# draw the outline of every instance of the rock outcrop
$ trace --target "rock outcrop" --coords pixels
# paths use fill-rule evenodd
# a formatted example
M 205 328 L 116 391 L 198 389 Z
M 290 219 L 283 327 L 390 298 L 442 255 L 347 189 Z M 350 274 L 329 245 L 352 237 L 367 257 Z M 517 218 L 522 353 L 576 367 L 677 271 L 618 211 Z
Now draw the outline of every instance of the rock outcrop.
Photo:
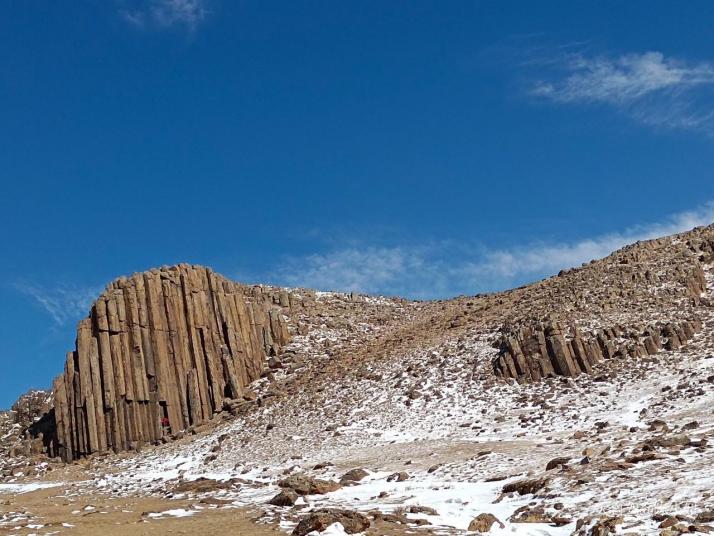
M 686 344 L 702 327 L 702 322 L 696 318 L 630 329 L 619 326 L 583 334 L 574 324 L 566 330 L 557 322 L 538 323 L 504 333 L 500 342 L 499 356 L 493 361 L 494 371 L 497 376 L 516 379 L 523 382 L 535 381 L 556 375 L 573 377 L 583 373 L 591 373 L 593 366 L 604 359 L 629 357 L 633 358 L 656 354 L 664 350 L 677 350 Z
M 277 354 L 289 337 L 284 311 L 290 308 L 293 297 L 286 292 L 260 287 L 249 287 L 232 282 L 204 267 L 182 264 L 135 274 L 113 282 L 92 306 L 89 316 L 78 324 L 75 350 L 67 354 L 64 373 L 54 380 L 56 435 L 48 451 L 68 461 L 97 452 L 131 450 L 205 422 L 222 409 L 225 400 L 242 398 L 244 386 L 260 376 L 268 356 Z
M 29 467 L 27 461 L 46 451 L 46 444 L 51 441 L 54 436 L 54 422 L 52 408 L 52 392 L 33 389 L 20 396 L 9 411 L 0 411 L 0 479 L 4 476 L 10 476 L 21 467 Z
M 688 233 L 631 244 L 599 261 L 594 261 L 581 267 L 562 271 L 555 277 L 498 296 L 503 310 L 498 355 L 493 362 L 493 370 L 497 376 L 528 382 L 555 375 L 570 376 L 592 372 L 592 367 L 604 359 L 653 355 L 665 350 L 676 350 L 685 345 L 703 327 L 699 317 L 702 310 L 713 306 L 703 295 L 708 287 L 703 266 L 714 262 L 714 226 L 696 228 Z
M 14 422 L 20 426 L 24 431 L 31 426 L 42 419 L 44 415 L 50 411 L 53 405 L 53 396 L 50 391 L 33 389 L 20 396 L 11 408 Z

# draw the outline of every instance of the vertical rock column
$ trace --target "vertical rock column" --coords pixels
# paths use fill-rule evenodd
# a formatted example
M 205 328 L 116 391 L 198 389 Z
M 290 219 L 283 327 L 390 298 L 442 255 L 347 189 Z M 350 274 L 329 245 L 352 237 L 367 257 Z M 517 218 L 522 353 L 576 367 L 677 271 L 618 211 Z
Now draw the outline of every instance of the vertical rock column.
M 591 374 L 595 365 L 604 359 L 623 357 L 640 357 L 657 354 L 663 349 L 676 350 L 683 346 L 703 329 L 702 322 L 696 318 L 641 328 L 626 329 L 618 326 L 583 335 L 574 324 L 565 332 L 558 322 L 549 322 L 544 326 L 540 323 L 506 332 L 501 338 L 499 355 L 493 362 L 494 373 L 498 376 L 529 382 L 556 375 L 574 377 L 581 373 Z
M 89 317 L 79 323 L 75 350 L 67 355 L 64 373 L 54 381 L 58 452 L 67 461 L 96 452 L 128 450 L 205 421 L 222 409 L 224 399 L 241 397 L 246 385 L 260 376 L 267 356 L 278 352 L 290 338 L 284 314 L 292 301 L 282 294 L 261 288 L 250 288 L 230 281 L 206 268 L 183 264 L 149 271 L 114 281 L 93 305 Z

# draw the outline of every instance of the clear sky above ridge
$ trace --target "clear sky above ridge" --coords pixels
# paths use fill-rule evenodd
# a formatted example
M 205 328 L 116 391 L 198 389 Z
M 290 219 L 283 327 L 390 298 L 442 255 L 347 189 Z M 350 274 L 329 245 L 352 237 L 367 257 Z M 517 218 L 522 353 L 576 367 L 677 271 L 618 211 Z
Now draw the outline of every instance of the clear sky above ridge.
M 207 0 L 92 0 L 6 2 L 0 22 L 0 270 L 0 409 L 30 387 L 47 387 L 74 343 L 75 325 L 104 285 L 115 277 L 159 265 L 187 262 L 209 265 L 229 277 L 243 281 L 432 298 L 502 289 L 540 278 L 600 256 L 631 241 L 714 222 L 714 2 L 670 2 L 458 2 L 291 2 Z

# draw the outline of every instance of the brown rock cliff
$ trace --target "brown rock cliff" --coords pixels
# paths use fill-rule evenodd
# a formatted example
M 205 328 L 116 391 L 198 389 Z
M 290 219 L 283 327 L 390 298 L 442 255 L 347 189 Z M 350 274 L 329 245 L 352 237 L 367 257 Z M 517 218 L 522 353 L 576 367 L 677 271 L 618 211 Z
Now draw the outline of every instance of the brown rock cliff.
M 242 285 L 230 281 L 206 268 L 183 264 L 135 274 L 112 282 L 92 307 L 89 316 L 79 323 L 75 349 L 67 354 L 64 371 L 54 382 L 56 435 L 49 452 L 69 461 L 95 452 L 130 450 L 207 421 L 222 408 L 225 399 L 241 398 L 244 387 L 261 375 L 267 356 L 275 354 L 290 339 L 283 310 L 290 307 L 291 298 L 287 293 Z

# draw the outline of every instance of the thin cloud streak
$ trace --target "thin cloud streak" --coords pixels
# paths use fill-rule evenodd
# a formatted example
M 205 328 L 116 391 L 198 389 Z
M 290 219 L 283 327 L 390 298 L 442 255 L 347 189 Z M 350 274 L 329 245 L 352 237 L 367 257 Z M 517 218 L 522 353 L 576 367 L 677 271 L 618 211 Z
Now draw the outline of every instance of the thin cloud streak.
M 50 287 L 24 281 L 14 283 L 14 289 L 27 296 L 51 318 L 56 327 L 60 327 L 84 317 L 88 314 L 91 304 L 100 293 L 101 289 L 94 287 L 80 287 L 71 285 Z
M 315 254 L 304 257 L 290 258 L 274 273 L 270 277 L 279 281 L 286 286 L 295 286 L 328 290 L 356 291 L 373 293 L 390 292 L 401 278 L 431 270 L 431 266 L 426 263 L 423 252 L 410 248 L 368 247 L 364 249 L 354 248 L 341 249 L 325 254 Z
M 279 268 L 270 273 L 268 279 L 275 284 L 324 290 L 353 291 L 375 294 L 396 295 L 420 299 L 443 298 L 458 295 L 506 289 L 530 281 L 553 275 L 562 269 L 574 267 L 605 256 L 629 243 L 677 233 L 714 222 L 714 202 L 710 202 L 694 210 L 676 214 L 660 222 L 632 227 L 620 233 L 614 233 L 569 243 L 535 243 L 509 249 L 485 250 L 474 245 L 444 243 L 420 247 L 374 247 L 338 249 L 330 252 L 286 259 Z
M 125 22 L 134 27 L 143 29 L 151 27 L 157 28 L 184 27 L 192 32 L 206 19 L 210 12 L 207 5 L 207 0 L 144 0 L 132 7 L 122 7 L 119 11 L 119 15 Z
M 530 95 L 563 104 L 592 103 L 608 105 L 642 123 L 650 126 L 684 130 L 691 130 L 714 134 L 714 109 L 712 105 L 712 90 L 714 86 L 714 64 L 707 62 L 694 63 L 678 59 L 665 57 L 661 52 L 652 51 L 639 54 L 627 54 L 616 57 L 598 56 L 590 57 L 579 54 L 568 54 L 550 64 L 550 77 L 536 81 L 530 89 Z

